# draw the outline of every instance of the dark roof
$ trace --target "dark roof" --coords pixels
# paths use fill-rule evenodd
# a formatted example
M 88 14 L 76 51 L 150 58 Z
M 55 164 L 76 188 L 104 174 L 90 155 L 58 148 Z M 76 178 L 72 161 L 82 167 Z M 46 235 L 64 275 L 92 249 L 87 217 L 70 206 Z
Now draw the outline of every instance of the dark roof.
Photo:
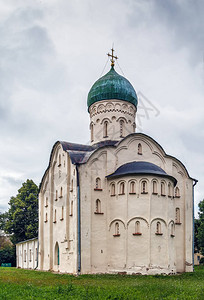
M 122 176 L 134 174 L 135 175 L 154 175 L 162 177 L 166 177 L 170 179 L 174 182 L 174 186 L 176 185 L 177 181 L 175 178 L 167 174 L 163 169 L 152 163 L 143 161 L 134 161 L 125 164 L 121 166 L 113 173 L 105 177 L 110 178 L 120 177 Z
M 63 148 L 63 150 L 69 153 L 71 160 L 73 164 L 81 164 L 86 163 L 91 154 L 96 150 L 105 146 L 113 146 L 119 142 L 117 141 L 108 140 L 106 141 L 100 142 L 93 145 L 86 145 L 71 143 L 62 141 L 60 142 Z

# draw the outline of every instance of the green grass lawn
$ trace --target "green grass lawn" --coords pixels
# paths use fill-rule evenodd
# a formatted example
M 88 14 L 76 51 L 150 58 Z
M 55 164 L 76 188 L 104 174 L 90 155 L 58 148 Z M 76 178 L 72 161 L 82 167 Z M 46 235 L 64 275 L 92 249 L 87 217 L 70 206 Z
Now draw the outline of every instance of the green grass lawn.
M 180 275 L 164 276 L 159 275 L 153 276 L 103 275 L 82 275 L 77 277 L 69 275 L 54 274 L 49 272 L 44 272 L 11 268 L 4 268 L 0 267 L 0 299 L 67 299 L 142 299 L 200 299 L 204 300 L 204 266 L 195 267 L 195 272 Z

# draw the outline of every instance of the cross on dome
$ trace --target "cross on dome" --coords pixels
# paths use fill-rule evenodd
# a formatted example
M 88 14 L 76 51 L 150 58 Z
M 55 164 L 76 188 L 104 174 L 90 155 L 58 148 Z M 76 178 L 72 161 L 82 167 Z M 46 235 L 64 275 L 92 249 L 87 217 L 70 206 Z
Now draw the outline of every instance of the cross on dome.
M 109 54 L 109 53 L 107 54 L 109 57 L 111 57 L 111 66 L 114 67 L 115 60 L 117 60 L 118 58 L 117 56 L 114 56 L 114 52 L 115 50 L 113 49 L 113 46 L 111 50 L 112 51 L 112 54 Z M 116 59 L 114 60 L 114 59 Z

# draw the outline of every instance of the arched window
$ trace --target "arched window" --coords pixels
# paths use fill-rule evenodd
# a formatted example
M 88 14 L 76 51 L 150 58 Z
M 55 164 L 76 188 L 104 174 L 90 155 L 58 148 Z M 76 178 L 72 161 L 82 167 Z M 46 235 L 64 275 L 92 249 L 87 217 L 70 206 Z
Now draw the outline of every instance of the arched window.
M 138 154 L 141 155 L 142 155 L 142 146 L 139 142 L 138 147 Z
M 101 189 L 101 180 L 98 176 L 96 179 L 96 184 L 95 189 Z
M 56 223 L 57 221 L 57 212 L 55 208 L 54 213 L 54 219 L 53 223 Z
M 62 166 L 61 165 L 61 154 L 59 154 L 58 161 L 58 167 Z
M 157 194 L 157 181 L 154 180 L 153 183 L 153 194 Z
M 60 220 L 62 221 L 64 218 L 64 207 L 62 206 L 61 212 L 61 216 Z
M 73 216 L 73 199 L 70 204 L 70 216 Z
M 157 235 L 161 235 L 162 234 L 161 231 L 161 224 L 162 223 L 158 222 L 156 224 L 156 233 Z
M 180 217 L 180 208 L 177 207 L 176 209 L 175 222 L 177 224 L 181 224 L 181 223 L 180 220 L 181 222 Z
M 59 198 L 62 198 L 63 196 L 63 188 L 61 186 L 60 190 L 60 194 Z
M 115 236 L 119 236 L 120 235 L 119 228 L 119 224 L 117 221 L 115 224 Z
M 141 222 L 137 221 L 135 223 L 135 233 L 139 234 L 140 232 L 140 223 Z
M 112 183 L 111 186 L 111 196 L 115 196 L 115 183 Z
M 137 193 L 136 192 L 135 186 L 135 182 L 133 181 L 131 181 L 130 184 L 130 192 L 128 193 L 133 194 Z
M 59 246 L 58 242 L 56 242 L 55 247 L 55 257 L 54 261 L 55 265 L 58 265 L 59 267 L 60 261 L 60 257 Z
M 94 139 L 94 131 L 93 124 L 90 125 L 91 133 L 91 141 L 95 140 Z
M 56 190 L 55 202 L 56 201 L 58 200 L 58 191 Z
M 108 121 L 105 121 L 104 124 L 104 137 L 108 137 Z
M 96 201 L 96 213 L 101 213 L 101 202 L 98 198 Z
M 161 182 L 161 196 L 165 196 L 165 186 L 164 182 Z
M 168 184 L 168 196 L 171 197 L 172 195 L 172 186 L 170 182 Z
M 175 236 L 174 231 L 174 225 L 175 224 L 171 223 L 171 237 L 174 237 Z
M 141 183 L 141 193 L 143 194 L 147 194 L 147 182 L 143 180 Z
M 180 196 L 180 191 L 178 187 L 176 187 L 175 190 L 175 198 L 179 198 Z
M 124 135 L 124 121 L 122 120 L 120 120 L 120 137 L 123 137 Z
M 120 184 L 120 193 L 118 194 L 123 195 L 125 194 L 125 184 L 126 183 L 122 182 Z

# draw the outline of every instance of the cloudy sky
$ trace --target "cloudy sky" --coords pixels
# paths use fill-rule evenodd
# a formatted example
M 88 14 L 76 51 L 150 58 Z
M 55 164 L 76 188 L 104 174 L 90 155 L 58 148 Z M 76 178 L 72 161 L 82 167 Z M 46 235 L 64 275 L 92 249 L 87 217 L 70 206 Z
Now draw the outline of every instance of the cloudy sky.
M 23 182 L 28 178 L 39 184 L 48 163 L 51 149 L 56 140 L 62 140 L 80 143 L 89 143 L 89 116 L 87 112 L 86 100 L 89 89 L 102 73 L 108 71 L 107 54 L 113 44 L 119 58 L 116 70 L 130 80 L 138 93 L 140 101 L 137 121 L 138 131 L 148 134 L 160 143 L 168 154 L 175 156 L 185 164 L 191 176 L 199 180 L 195 190 L 195 207 L 197 212 L 197 205 L 204 197 L 204 50 L 204 2 L 199 0 L 88 0 L 0 0 L 0 167 L 0 213 L 7 209 L 10 197 L 15 195 Z

